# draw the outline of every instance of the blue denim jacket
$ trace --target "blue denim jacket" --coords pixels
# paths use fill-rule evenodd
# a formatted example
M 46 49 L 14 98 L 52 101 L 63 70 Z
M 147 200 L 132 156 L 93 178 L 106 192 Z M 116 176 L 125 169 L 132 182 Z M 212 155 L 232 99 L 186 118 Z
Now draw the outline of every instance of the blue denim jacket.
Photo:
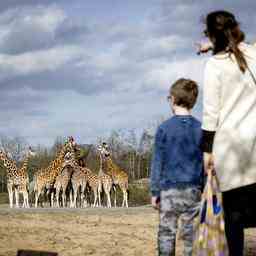
M 153 196 L 159 196 L 161 190 L 166 190 L 172 188 L 194 186 L 201 187 L 203 182 L 203 154 L 200 147 L 202 136 L 201 123 L 191 115 L 175 115 L 164 122 L 158 127 L 155 138 L 154 151 L 151 166 L 151 179 L 150 177 L 151 192 Z

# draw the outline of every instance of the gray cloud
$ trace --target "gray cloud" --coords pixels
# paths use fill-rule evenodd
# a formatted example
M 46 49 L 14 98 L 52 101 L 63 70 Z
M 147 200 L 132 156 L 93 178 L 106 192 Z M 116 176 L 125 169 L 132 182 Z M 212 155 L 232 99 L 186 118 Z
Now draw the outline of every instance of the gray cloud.
M 192 43 L 202 38 L 201 32 L 204 27 L 199 18 L 212 9 L 229 8 L 238 14 L 248 35 L 252 38 L 253 19 L 249 20 L 246 14 L 255 9 L 255 4 L 247 0 L 248 7 L 237 0 L 231 3 L 227 0 L 214 2 L 208 0 L 201 3 L 197 1 L 139 1 L 129 1 L 129 3 L 115 4 L 115 8 L 100 2 L 89 4 L 85 1 L 79 0 L 82 9 L 75 9 L 73 1 L 44 1 L 42 6 L 41 1 L 10 1 L 9 5 L 0 3 L 0 16 L 0 112 L 1 118 L 0 133 L 24 136 L 35 144 L 39 143 L 50 144 L 58 134 L 62 136 L 73 134 L 83 142 L 92 141 L 101 136 L 105 136 L 112 130 L 135 128 L 139 130 L 158 115 L 168 116 L 169 108 L 165 99 L 170 84 L 176 79 L 182 76 L 192 78 L 201 84 L 205 58 L 196 56 Z M 195 109 L 196 116 L 201 117 L 201 97 Z M 95 14 L 88 12 L 94 9 Z M 145 6 L 150 6 L 145 12 Z M 69 9 L 76 10 L 75 14 Z M 126 14 L 125 18 L 120 14 Z
M 248 0 L 242 1 L 237 0 L 233 1 L 225 0 L 220 0 L 214 1 L 210 0 L 206 0 L 202 3 L 196 0 L 183 1 L 175 0 L 162 0 L 161 5 L 160 12 L 155 15 L 154 14 L 155 32 L 159 34 L 173 33 L 185 36 L 186 37 L 188 36 L 192 39 L 196 39 L 202 33 L 204 25 L 203 23 L 203 19 L 209 12 L 222 9 L 227 10 L 234 13 L 237 18 L 245 29 L 251 31 L 253 25 L 256 21 L 253 14 L 256 7 L 256 2 Z
M 83 24 L 79 23 L 74 19 L 71 19 L 67 17 L 63 9 L 54 5 L 48 6 L 39 6 L 33 7 L 29 6 L 21 9 L 12 9 L 4 12 L 0 18 L 0 27 L 1 31 L 0 36 L 0 53 L 7 54 L 16 55 L 37 50 L 47 49 L 59 45 L 75 44 L 84 34 L 85 38 L 87 33 L 90 33 L 90 29 Z
M 42 0 L 44 1 L 38 0 L 9 0 L 7 1 L 1 1 L 0 4 L 0 12 L 2 12 L 11 9 L 18 8 L 22 8 L 25 6 L 33 6 L 44 5 L 62 3 L 66 1 L 64 0 Z

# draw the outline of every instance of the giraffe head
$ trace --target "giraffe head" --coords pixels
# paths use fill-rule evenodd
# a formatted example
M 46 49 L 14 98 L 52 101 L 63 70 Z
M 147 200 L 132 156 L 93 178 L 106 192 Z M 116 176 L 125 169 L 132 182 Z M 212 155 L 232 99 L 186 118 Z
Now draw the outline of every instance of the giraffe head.
M 75 148 L 77 146 L 75 141 L 73 137 L 71 136 L 69 136 L 65 144 L 66 153 L 67 152 L 72 152 Z
M 12 158 L 12 157 L 11 153 L 7 152 L 3 149 L 4 150 L 0 150 L 0 160 L 5 160 L 6 159 L 7 160 L 11 160 Z
M 74 160 L 74 156 L 72 152 L 67 152 L 64 157 L 64 159 L 62 167 L 64 168 L 68 165 L 72 165 Z
M 27 151 L 26 154 L 27 157 L 31 157 L 36 156 L 36 152 L 34 151 L 33 150 L 31 146 L 29 146 Z
M 60 152 L 59 151 L 59 155 L 63 160 L 65 156 L 68 152 L 73 152 L 76 146 L 76 144 L 73 137 L 71 135 L 64 144 Z
M 103 160 L 109 158 L 110 156 L 110 151 L 108 146 L 106 142 L 101 143 L 103 144 L 97 146 L 97 150 L 100 156 Z
M 7 154 L 4 150 L 0 150 L 0 160 L 2 161 L 4 166 L 6 167 L 9 174 L 15 174 L 17 171 L 17 167 L 16 163 L 12 160 L 11 156 L 12 155 L 7 152 Z
M 75 142 L 73 137 L 71 136 L 67 138 L 69 139 L 68 140 L 65 145 L 65 149 L 64 160 L 62 164 L 62 168 L 65 168 L 67 166 L 74 166 L 76 164 L 75 153 L 75 152 L 77 145 Z

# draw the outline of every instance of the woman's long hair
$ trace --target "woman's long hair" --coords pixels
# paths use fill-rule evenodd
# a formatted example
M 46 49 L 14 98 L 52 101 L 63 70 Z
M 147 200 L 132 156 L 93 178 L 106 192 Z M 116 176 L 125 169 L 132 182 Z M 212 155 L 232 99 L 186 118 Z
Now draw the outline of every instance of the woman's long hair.
M 212 42 L 214 46 L 213 50 L 213 54 L 223 51 L 230 52 L 228 53 L 233 53 L 239 66 L 240 70 L 244 73 L 247 68 L 247 63 L 243 53 L 238 47 L 238 44 L 243 41 L 244 41 L 245 37 L 244 33 L 240 29 L 239 24 L 236 20 L 233 14 L 226 11 L 216 11 L 208 14 L 206 18 L 206 22 L 207 30 L 205 31 L 207 36 L 209 37 Z

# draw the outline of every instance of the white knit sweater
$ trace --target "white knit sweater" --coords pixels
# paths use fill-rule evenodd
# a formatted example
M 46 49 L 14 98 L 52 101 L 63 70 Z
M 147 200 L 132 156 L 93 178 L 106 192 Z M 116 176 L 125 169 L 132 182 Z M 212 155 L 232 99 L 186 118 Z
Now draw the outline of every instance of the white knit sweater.
M 215 55 L 210 58 L 205 66 L 203 97 L 203 130 L 216 131 L 213 148 L 214 162 L 218 179 L 219 179 L 221 191 L 226 191 L 251 184 L 256 183 L 256 86 L 248 70 L 243 74 L 239 68 L 233 55 L 229 56 L 229 53 Z M 256 79 L 256 47 L 242 43 L 239 46 L 245 55 L 250 68 Z

